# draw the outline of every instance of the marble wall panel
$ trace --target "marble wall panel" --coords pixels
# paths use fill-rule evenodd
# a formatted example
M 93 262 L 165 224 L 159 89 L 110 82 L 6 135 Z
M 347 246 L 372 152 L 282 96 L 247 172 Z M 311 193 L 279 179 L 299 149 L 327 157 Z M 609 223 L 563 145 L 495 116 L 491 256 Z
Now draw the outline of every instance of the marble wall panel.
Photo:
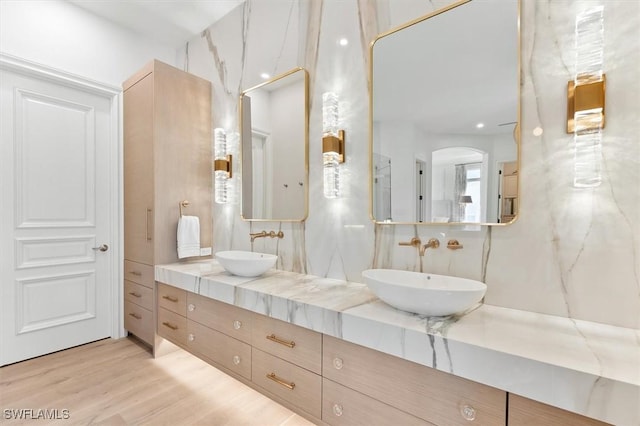
M 523 1 L 521 7 L 522 112 L 521 171 L 522 200 L 519 221 L 505 227 L 374 225 L 369 218 L 369 102 L 368 89 L 369 45 L 376 35 L 408 20 L 446 6 L 452 1 L 407 0 L 400 2 L 385 0 L 249 0 L 192 40 L 178 53 L 185 69 L 213 81 L 213 125 L 238 132 L 238 97 L 242 91 L 260 82 L 260 72 L 280 73 L 299 65 L 309 70 L 311 85 L 310 114 L 309 217 L 305 223 L 242 221 L 239 204 L 214 205 L 214 250 L 249 249 L 279 254 L 278 269 L 359 282 L 362 269 L 385 267 L 454 275 L 481 280 L 489 285 L 485 302 L 495 305 L 640 329 L 640 75 L 640 2 L 614 0 L 605 2 L 605 47 L 604 66 L 607 77 L 607 122 L 602 144 L 602 185 L 593 189 L 573 188 L 573 136 L 565 133 L 566 87 L 574 72 L 574 22 L 576 14 L 595 3 L 591 1 Z M 340 199 L 326 200 L 322 194 L 321 124 L 321 94 L 330 90 L 340 93 L 343 126 L 348 136 L 344 194 Z M 421 259 L 413 248 L 397 246 L 415 235 L 425 241 L 436 236 L 442 243 L 453 237 L 465 245 L 463 250 L 447 250 L 444 244 Z M 286 238 L 256 240 L 252 247 L 248 233 L 264 230 L 283 230 Z M 350 41 L 344 48 L 336 42 L 343 37 Z M 541 136 L 532 135 L 535 127 L 544 129 Z

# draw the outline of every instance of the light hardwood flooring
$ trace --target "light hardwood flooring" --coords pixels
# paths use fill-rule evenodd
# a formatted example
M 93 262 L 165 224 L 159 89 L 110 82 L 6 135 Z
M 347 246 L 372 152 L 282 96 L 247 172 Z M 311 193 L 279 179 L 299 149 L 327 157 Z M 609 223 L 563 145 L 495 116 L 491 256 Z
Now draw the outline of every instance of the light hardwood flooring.
M 111 425 L 200 425 L 295 426 L 312 425 L 308 421 L 201 360 L 182 350 L 154 359 L 146 348 L 133 338 L 115 340 L 107 339 L 0 368 L 0 424 L 46 424 Z M 70 419 L 53 421 L 36 420 L 22 421 L 6 420 L 5 409 L 46 409 L 69 410 Z

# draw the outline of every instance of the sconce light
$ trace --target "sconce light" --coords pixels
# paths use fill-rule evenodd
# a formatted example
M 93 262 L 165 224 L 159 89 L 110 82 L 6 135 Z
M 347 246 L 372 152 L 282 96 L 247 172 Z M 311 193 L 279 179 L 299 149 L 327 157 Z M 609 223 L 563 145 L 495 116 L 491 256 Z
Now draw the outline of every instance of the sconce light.
M 324 193 L 326 198 L 337 198 L 340 194 L 340 168 L 339 164 L 345 162 L 345 134 L 344 130 L 338 130 L 339 115 L 338 106 L 338 96 L 332 92 L 326 92 L 323 95 L 323 134 L 322 140 L 323 158 Z
M 603 72 L 604 24 L 604 6 L 600 5 L 577 15 L 575 25 L 576 72 L 574 80 L 568 82 L 567 127 L 567 133 L 574 133 L 574 187 L 597 187 L 601 182 L 600 170 L 602 130 L 605 126 L 605 84 L 606 78 Z
M 469 204 L 473 202 L 472 199 L 473 198 L 469 195 L 461 195 L 459 198 L 459 203 L 462 204 Z
M 232 176 L 232 155 L 227 155 L 227 149 L 226 132 L 221 128 L 216 128 L 214 131 L 214 167 L 215 189 L 215 202 L 220 204 L 227 203 L 229 199 L 229 180 Z

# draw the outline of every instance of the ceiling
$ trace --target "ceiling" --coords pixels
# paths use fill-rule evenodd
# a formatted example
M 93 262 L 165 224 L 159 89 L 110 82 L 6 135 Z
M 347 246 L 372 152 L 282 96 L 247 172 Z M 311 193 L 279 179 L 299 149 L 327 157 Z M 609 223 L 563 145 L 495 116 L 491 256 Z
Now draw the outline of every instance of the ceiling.
M 177 48 L 182 45 L 228 13 L 233 9 L 244 2 L 244 0 L 94 0 L 67 0 L 67 1 L 93 13 L 141 34 L 148 38 Z

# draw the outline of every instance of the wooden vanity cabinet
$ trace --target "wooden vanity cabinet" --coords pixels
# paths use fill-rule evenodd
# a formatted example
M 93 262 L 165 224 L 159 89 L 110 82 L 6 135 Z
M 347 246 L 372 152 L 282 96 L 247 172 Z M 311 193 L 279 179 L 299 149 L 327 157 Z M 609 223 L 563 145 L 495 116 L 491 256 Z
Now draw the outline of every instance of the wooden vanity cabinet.
M 559 426 L 606 425 L 604 423 L 537 402 L 488 386 L 336 338 L 157 282 L 157 333 L 167 339 L 316 423 L 334 425 L 404 425 L 440 426 L 477 424 L 485 426 Z
M 536 426 L 540 425 L 551 426 L 603 426 L 609 424 L 574 413 L 513 394 L 509 394 L 508 426 Z
M 436 425 L 467 425 L 472 420 L 477 424 L 502 426 L 506 425 L 506 392 L 370 349 L 329 336 L 324 336 L 323 349 L 323 377 L 409 414 Z M 324 403 L 343 405 L 344 410 L 350 409 L 343 402 L 327 399 Z M 363 410 L 367 407 L 355 407 L 354 410 Z
M 184 214 L 199 216 L 201 247 L 211 247 L 212 229 L 211 124 L 211 83 L 205 80 L 158 61 L 153 60 L 123 84 L 124 172 L 124 213 L 125 305 L 124 328 L 149 344 L 154 345 L 154 304 L 148 305 L 141 285 L 152 291 L 154 287 L 154 265 L 177 262 L 177 223 L 180 212 L 179 203 L 187 199 L 190 203 Z

